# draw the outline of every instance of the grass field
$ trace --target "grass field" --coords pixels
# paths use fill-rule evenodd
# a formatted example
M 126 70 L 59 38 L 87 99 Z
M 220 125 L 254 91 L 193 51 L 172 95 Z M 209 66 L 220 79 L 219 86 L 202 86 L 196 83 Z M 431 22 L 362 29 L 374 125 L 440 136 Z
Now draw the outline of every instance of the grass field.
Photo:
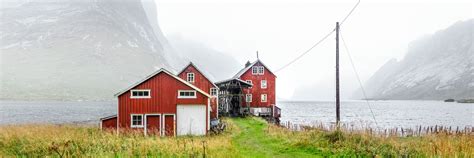
M 111 132 L 104 132 L 95 127 L 65 125 L 61 126 L 55 125 L 34 125 L 0 126 L 0 157 L 16 157 L 20 156 L 33 157 L 122 157 L 138 156 L 161 157 L 311 157 L 344 156 L 383 157 L 395 156 L 428 157 L 474 157 L 474 136 L 470 134 L 459 134 L 455 135 L 439 133 L 418 137 L 385 137 L 362 132 L 326 131 L 319 129 L 311 129 L 297 132 L 269 124 L 259 118 L 234 118 L 225 120 L 228 125 L 227 131 L 220 135 L 197 137 L 175 137 L 171 138 L 153 137 L 145 137 L 140 133 L 118 134 Z

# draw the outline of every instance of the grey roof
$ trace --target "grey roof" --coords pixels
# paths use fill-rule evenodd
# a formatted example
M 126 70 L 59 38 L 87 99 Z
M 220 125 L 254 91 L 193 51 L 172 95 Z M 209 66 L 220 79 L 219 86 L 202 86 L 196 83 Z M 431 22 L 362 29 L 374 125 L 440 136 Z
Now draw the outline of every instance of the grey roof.
M 258 59 L 252 63 L 248 66 L 240 70 L 237 74 L 232 77 L 235 78 L 239 78 L 252 67 L 257 63 L 259 63 L 263 65 L 267 70 L 276 76 L 275 73 L 274 73 L 269 69 L 268 68 L 264 63 L 259 60 L 261 59 Z
M 215 83 L 218 84 L 220 84 L 234 80 L 241 82 L 248 85 L 249 86 L 253 86 L 253 84 L 247 82 L 237 78 L 233 78 L 225 80 L 221 81 Z
M 105 120 L 111 119 L 117 117 L 117 115 L 112 115 L 110 116 L 105 117 L 99 119 L 102 120 L 100 121 Z
M 208 72 L 204 73 L 204 71 L 201 71 L 194 63 L 190 62 L 188 62 L 190 63 L 186 66 L 180 71 L 178 72 L 180 73 L 176 73 L 179 75 L 180 74 L 185 70 L 186 70 L 187 67 L 192 66 L 199 72 L 210 82 L 211 82 L 211 83 L 214 87 L 218 88 L 216 84 L 214 84 L 214 82 L 210 79 L 212 78 L 207 77 L 210 75 L 206 75 L 207 73 Z
M 143 79 L 138 82 L 137 82 L 133 84 L 127 88 L 115 94 L 114 96 L 119 96 L 124 93 L 135 87 L 151 78 L 156 75 L 162 72 L 163 72 L 171 76 L 181 82 L 192 88 L 206 96 L 210 98 L 212 97 L 209 94 L 184 80 L 175 75 L 163 68 L 160 69 L 149 75 Z

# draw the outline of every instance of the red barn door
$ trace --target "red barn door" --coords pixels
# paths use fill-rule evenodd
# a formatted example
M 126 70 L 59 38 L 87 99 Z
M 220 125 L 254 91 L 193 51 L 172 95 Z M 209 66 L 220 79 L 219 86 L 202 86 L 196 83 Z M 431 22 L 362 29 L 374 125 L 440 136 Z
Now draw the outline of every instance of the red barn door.
M 164 131 L 166 136 L 174 136 L 175 134 L 175 115 L 164 115 L 164 123 L 165 127 L 164 130 L 166 131 Z
M 161 128 L 160 121 L 160 115 L 146 115 L 146 125 L 147 135 L 153 135 L 160 136 L 160 126 Z

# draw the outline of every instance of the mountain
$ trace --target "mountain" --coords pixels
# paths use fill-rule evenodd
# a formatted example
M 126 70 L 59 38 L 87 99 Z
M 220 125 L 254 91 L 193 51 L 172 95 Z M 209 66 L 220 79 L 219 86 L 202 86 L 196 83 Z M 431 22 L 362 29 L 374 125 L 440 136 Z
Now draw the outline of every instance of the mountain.
M 367 82 L 364 87 L 369 99 L 419 99 L 440 100 L 450 98 L 458 99 L 467 98 L 474 98 L 474 58 L 473 39 L 474 19 L 458 22 L 445 29 L 412 42 L 405 57 L 400 61 L 393 59 L 389 61 L 376 72 Z M 358 89 L 353 98 L 363 98 L 362 91 Z
M 48 100 L 106 100 L 113 99 L 114 93 L 141 79 L 155 70 L 162 67 L 167 68 L 171 71 L 178 71 L 190 61 L 200 65 L 205 70 L 209 70 L 209 76 L 219 76 L 216 78 L 222 78 L 228 70 L 239 65 L 233 57 L 227 56 L 193 40 L 177 39 L 170 43 L 163 34 L 158 23 L 156 4 L 151 0 L 2 0 L 0 6 L 0 99 L 33 100 L 43 99 Z M 215 66 L 224 62 L 224 66 Z
M 104 0 L 35 0 L 33 1 L 3 1 L 0 10 L 1 21 L 0 26 L 0 33 L 1 69 L 0 98 L 7 99 L 77 99 L 98 100 L 112 97 L 115 92 L 159 67 L 171 67 L 167 58 L 173 58 L 167 52 L 166 41 L 160 31 L 155 31 L 152 26 L 157 25 L 152 19 L 156 19 L 156 15 L 147 14 L 143 6 L 148 5 L 154 1 Z
M 229 55 L 214 49 L 210 47 L 198 42 L 194 40 L 188 39 L 180 35 L 175 34 L 168 37 L 167 38 L 176 53 L 182 61 L 187 61 L 185 62 L 180 62 L 178 66 L 178 72 L 191 61 L 203 71 L 211 80 L 215 82 L 223 80 L 228 79 L 234 75 L 239 71 L 241 67 L 244 63 L 240 64 L 235 58 Z

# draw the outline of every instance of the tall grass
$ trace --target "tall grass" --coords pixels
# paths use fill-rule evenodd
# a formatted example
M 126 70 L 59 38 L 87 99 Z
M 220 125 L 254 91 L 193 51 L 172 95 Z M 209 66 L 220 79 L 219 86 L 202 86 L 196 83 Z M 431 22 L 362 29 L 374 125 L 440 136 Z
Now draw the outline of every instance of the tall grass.
M 434 132 L 414 132 L 412 130 L 406 130 L 411 131 L 409 134 L 395 130 L 386 130 L 383 132 L 376 132 L 376 130 L 368 128 L 356 130 L 347 126 L 343 126 L 338 128 L 334 127 L 329 127 L 321 125 L 309 127 L 298 127 L 299 130 L 272 125 L 269 125 L 267 131 L 273 137 L 278 137 L 287 140 L 290 146 L 300 148 L 304 148 L 311 151 L 325 155 L 340 155 L 353 156 L 355 155 L 373 157 L 377 156 L 384 157 L 474 157 L 474 135 L 470 128 L 463 130 L 449 130 L 441 128 L 441 130 L 430 130 Z M 419 127 L 419 131 L 423 128 Z
M 96 127 L 84 127 L 69 125 L 60 126 L 56 125 L 21 125 L 19 126 L 6 126 L 0 127 L 0 155 L 9 156 L 44 157 L 44 156 L 63 157 L 69 157 L 73 156 L 82 157 L 111 157 L 122 156 L 126 157 L 135 156 L 168 157 L 226 157 L 236 152 L 231 143 L 230 132 L 225 132 L 221 135 L 196 137 L 158 137 L 152 136 L 146 137 L 140 132 L 122 134 L 118 135 L 112 131 L 106 132 L 102 131 Z M 229 123 L 229 131 L 233 130 L 233 124 Z
M 368 129 L 354 131 L 347 128 L 329 129 L 315 127 L 307 128 L 297 131 L 278 126 L 265 123 L 262 119 L 254 118 L 246 118 L 246 120 L 224 119 L 227 124 L 227 130 L 221 134 L 196 137 L 187 136 L 183 137 L 167 137 L 143 136 L 142 132 L 130 132 L 126 134 L 118 134 L 113 131 L 102 131 L 96 127 L 71 125 L 30 125 L 0 126 L 0 157 L 129 157 L 134 156 L 145 157 L 247 157 L 238 149 L 248 146 L 247 142 L 253 142 L 254 152 L 266 152 L 265 156 L 272 157 L 281 157 L 285 155 L 293 155 L 300 152 L 304 155 L 326 156 L 373 157 L 474 157 L 474 135 L 470 132 L 449 133 L 445 132 L 429 133 L 418 136 L 412 136 L 386 135 L 374 132 Z M 260 151 L 256 149 L 275 150 L 275 151 Z M 241 139 L 247 139 L 256 141 L 246 141 Z M 260 124 L 259 128 L 253 126 Z

